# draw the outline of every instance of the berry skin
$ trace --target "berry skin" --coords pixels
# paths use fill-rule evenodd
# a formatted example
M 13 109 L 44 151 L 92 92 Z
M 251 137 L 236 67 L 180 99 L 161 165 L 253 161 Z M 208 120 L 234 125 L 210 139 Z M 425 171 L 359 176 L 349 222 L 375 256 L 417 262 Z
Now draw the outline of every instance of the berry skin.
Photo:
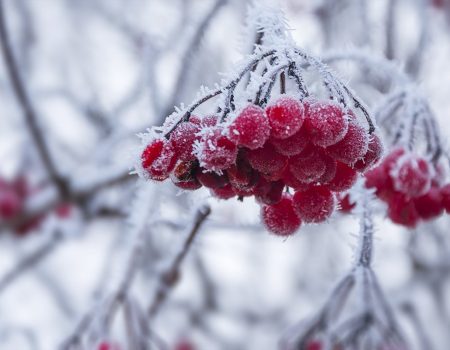
M 198 189 L 202 187 L 201 183 L 198 181 L 195 175 L 198 165 L 194 162 L 188 162 L 179 162 L 176 166 L 173 171 L 170 175 L 170 177 L 174 185 L 185 190 L 194 190 Z
M 289 169 L 286 169 L 283 173 L 282 177 L 282 181 L 289 187 L 293 188 L 295 190 L 304 191 L 310 188 L 312 184 L 305 183 L 298 180 L 292 173 Z
M 236 196 L 236 193 L 234 189 L 231 185 L 232 184 L 228 184 L 224 186 L 223 187 L 211 189 L 211 194 L 217 198 L 220 199 L 226 200 L 232 198 Z
M 442 204 L 444 208 L 447 213 L 450 213 L 450 184 L 447 184 L 441 188 L 442 202 Z
M 323 152 L 322 150 L 312 145 L 308 145 L 303 152 L 298 155 L 294 156 L 289 159 L 289 168 L 292 174 L 300 181 L 306 183 L 310 183 L 315 182 L 321 178 L 324 175 L 327 168 L 328 158 Z
M 381 199 L 387 201 L 395 192 L 393 187 L 393 183 L 391 178 L 388 174 L 385 164 L 379 166 L 366 172 L 365 175 L 366 180 L 365 184 L 367 188 L 372 188 L 376 189 L 376 195 Z
M 266 205 L 262 206 L 261 210 L 261 214 L 262 220 L 267 229 L 272 233 L 279 236 L 288 236 L 293 234 L 300 228 L 301 224 L 301 220 L 294 210 L 293 206 L 292 197 L 288 194 L 283 194 L 282 198 L 277 204 L 273 205 Z
M 359 172 L 363 172 L 375 165 L 381 158 L 383 153 L 383 145 L 380 139 L 377 135 L 373 134 L 369 140 L 367 153 L 353 165 L 353 168 Z
M 309 142 L 309 138 L 305 128 L 303 126 L 299 131 L 292 136 L 288 138 L 284 139 L 272 139 L 271 142 L 275 148 L 277 152 L 283 155 L 287 156 L 291 156 L 296 155 L 302 152 L 305 148 Z
M 357 179 L 357 172 L 348 166 L 342 163 L 337 162 L 335 177 L 328 183 L 327 182 L 327 187 L 332 191 L 336 192 L 340 192 L 345 191 L 351 188 L 355 183 Z
M 217 171 L 224 170 L 234 164 L 237 156 L 238 150 L 235 144 L 226 136 L 222 134 L 223 129 L 219 128 L 215 128 L 207 132 L 203 139 L 198 154 L 200 163 L 206 170 Z
M 191 115 L 189 118 L 189 122 L 194 124 L 198 126 L 201 126 L 202 119 L 199 117 L 195 115 Z
M 201 121 L 201 125 L 205 127 L 213 127 L 217 125 L 219 119 L 217 115 L 207 115 L 209 116 L 204 116 Z
M 256 149 L 262 147 L 270 136 L 270 125 L 264 110 L 260 107 L 255 105 L 250 105 L 245 107 L 230 125 L 229 134 L 230 139 L 240 146 L 246 147 L 250 149 Z
M 283 190 L 285 185 L 283 181 L 269 182 L 261 178 L 256 186 L 253 191 L 255 198 L 258 202 L 262 204 L 273 205 L 279 203 L 282 198 Z
M 365 155 L 368 149 L 368 138 L 365 129 L 360 125 L 356 122 L 349 123 L 347 132 L 342 140 L 333 145 L 328 147 L 326 150 L 329 155 L 336 160 L 351 166 L 355 163 Z
M 200 130 L 199 126 L 191 122 L 181 122 L 177 127 L 170 135 L 170 142 L 178 159 L 184 161 L 190 161 L 195 160 L 195 156 L 192 154 L 194 142 L 200 138 L 196 135 Z
M 336 174 L 337 166 L 337 162 L 326 154 L 322 153 L 325 161 L 326 167 L 325 165 L 325 170 L 322 176 L 318 179 L 318 183 L 322 184 L 326 184 L 333 180 L 335 178 Z
M 311 223 L 317 223 L 322 222 L 328 219 L 334 211 L 335 203 L 335 198 L 332 192 L 324 186 L 318 186 L 310 188 L 306 191 L 300 192 L 301 191 L 295 193 L 293 199 L 294 208 L 297 213 L 304 222 Z
M 339 206 L 339 210 L 344 213 L 349 213 L 355 208 L 356 204 L 357 203 L 352 202 L 349 194 L 344 195 L 346 196 L 340 197 L 338 198 Z
M 248 161 L 244 152 L 240 152 L 237 157 L 236 164 L 234 164 L 227 169 L 227 173 L 229 181 L 235 189 L 236 188 L 246 190 L 252 189 L 257 183 L 259 178 L 259 174 L 252 168 Z
M 224 173 L 220 175 L 214 172 L 205 172 L 203 168 L 199 168 L 196 174 L 197 179 L 201 184 L 202 185 L 207 188 L 212 189 L 220 188 L 228 184 L 228 178 L 226 174 Z
M 268 117 L 271 129 L 271 139 L 285 139 L 290 137 L 299 131 L 304 121 L 304 106 L 297 100 L 288 96 L 282 96 L 275 103 L 270 105 L 265 109 Z
M 336 104 L 327 102 L 316 102 L 309 106 L 305 122 L 305 126 L 310 136 L 311 142 L 316 145 L 323 147 L 327 147 L 335 144 L 343 139 L 347 132 L 348 126 L 349 123 L 340 106 Z
M 264 174 L 281 173 L 286 166 L 288 159 L 287 157 L 278 153 L 275 149 L 270 143 L 265 143 L 264 147 L 254 150 L 250 150 L 247 155 L 249 161 L 252 168 Z
M 431 183 L 431 172 L 429 164 L 425 159 L 417 157 L 413 155 L 404 155 L 398 159 L 397 164 L 391 169 L 390 174 L 393 180 L 394 186 L 396 190 L 405 194 L 411 197 L 417 197 L 425 194 L 430 189 Z
M 413 199 L 415 207 L 420 218 L 427 220 L 438 217 L 443 213 L 444 209 L 442 202 L 442 195 L 440 189 L 435 187 L 433 187 L 424 195 Z
M 400 193 L 395 193 L 390 199 L 388 203 L 388 217 L 395 223 L 411 228 L 415 228 L 419 222 L 420 218 L 418 213 L 413 202 Z
M 0 219 L 11 219 L 18 215 L 22 211 L 23 205 L 23 201 L 17 193 L 11 189 L 5 189 L 7 190 L 0 189 Z
M 175 155 L 172 147 L 166 140 L 162 139 L 156 139 L 149 144 L 144 150 L 141 157 L 141 163 L 144 170 L 146 171 L 150 178 L 156 181 L 163 181 L 169 177 L 169 173 L 171 172 L 175 165 L 176 160 L 174 155 Z

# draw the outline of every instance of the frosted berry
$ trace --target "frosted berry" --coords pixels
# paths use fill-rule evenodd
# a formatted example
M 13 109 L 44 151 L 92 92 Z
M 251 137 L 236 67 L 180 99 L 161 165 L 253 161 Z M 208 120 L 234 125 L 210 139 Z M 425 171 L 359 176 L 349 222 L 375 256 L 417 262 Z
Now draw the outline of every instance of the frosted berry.
M 288 159 L 287 157 L 278 153 L 275 149 L 270 143 L 265 143 L 264 147 L 254 150 L 250 150 L 248 153 L 248 159 L 251 165 L 255 170 L 259 171 L 264 174 L 277 173 L 281 172 L 286 166 Z
M 276 235 L 283 236 L 288 236 L 293 234 L 299 229 L 301 224 L 301 220 L 294 210 L 292 200 L 292 196 L 288 194 L 284 194 L 281 200 L 277 204 L 273 205 L 266 205 L 262 206 L 261 211 L 262 220 L 267 229 L 271 232 Z
M 223 134 L 223 129 L 219 128 L 214 128 L 216 129 L 209 130 L 203 138 L 198 151 L 198 157 L 201 166 L 208 170 L 216 171 L 223 170 L 234 164 L 238 151 L 237 147 L 228 137 Z
M 180 161 L 182 162 L 178 162 L 173 171 L 170 175 L 171 180 L 176 186 L 185 190 L 195 190 L 201 188 L 202 185 L 200 183 L 197 179 L 195 175 L 198 165 L 194 162 L 184 161 Z
M 172 147 L 166 140 L 162 139 L 156 139 L 149 144 L 144 150 L 141 157 L 141 162 L 143 169 L 147 172 L 149 177 L 154 180 L 159 181 L 163 181 L 169 177 L 169 174 L 175 165 L 176 160 L 174 152 Z
M 233 187 L 240 189 L 250 189 L 254 187 L 258 181 L 259 177 L 258 173 L 251 166 L 248 161 L 244 152 L 240 152 L 237 158 L 236 163 L 229 167 L 226 172 L 227 172 L 228 178 Z
M 229 135 L 230 139 L 240 146 L 246 147 L 250 149 L 256 149 L 262 147 L 270 136 L 270 126 L 265 112 L 261 107 L 254 105 L 249 105 L 242 110 L 229 127 Z
M 292 136 L 288 138 L 284 139 L 272 139 L 271 142 L 275 148 L 279 153 L 287 156 L 291 156 L 296 155 L 302 152 L 305 148 L 309 142 L 309 138 L 305 128 L 302 127 L 299 131 Z
M 236 196 L 236 193 L 231 184 L 228 184 L 224 186 L 223 187 L 211 189 L 211 193 L 216 197 L 219 199 L 227 200 Z
M 200 137 L 195 135 L 201 130 L 199 126 L 191 122 L 181 122 L 177 127 L 170 135 L 170 141 L 173 147 L 176 156 L 179 160 L 188 161 L 195 160 L 195 156 L 193 154 L 193 146 L 195 141 Z
M 207 115 L 209 116 L 205 116 L 202 118 L 201 125 L 205 127 L 213 127 L 217 125 L 219 119 L 217 115 Z
M 322 176 L 318 179 L 318 183 L 322 184 L 326 184 L 333 180 L 336 176 L 337 162 L 333 159 L 327 155 L 322 152 L 323 158 L 325 162 L 326 166 L 325 165 L 325 170 Z
M 14 191 L 10 189 L 6 189 L 4 190 L 0 190 L 0 219 L 10 219 L 16 216 L 21 212 L 23 205 L 23 199 Z
M 355 208 L 356 204 L 351 199 L 349 194 L 345 194 L 345 195 L 338 198 L 339 208 L 340 211 L 344 213 L 349 213 Z
M 333 145 L 342 140 L 347 133 L 348 125 L 348 121 L 341 107 L 336 104 L 328 102 L 316 102 L 309 106 L 305 122 L 305 126 L 310 136 L 311 142 L 319 146 L 326 147 Z
M 340 192 L 345 191 L 351 188 L 355 183 L 357 179 L 357 172 L 348 166 L 338 161 L 334 178 L 328 183 L 327 182 L 327 187 L 332 191 L 336 192 Z
M 259 203 L 271 205 L 278 203 L 282 198 L 283 190 L 285 185 L 283 181 L 269 182 L 261 178 L 256 186 L 253 191 L 255 198 Z
M 382 143 L 380 139 L 377 135 L 374 134 L 370 136 L 368 145 L 368 149 L 365 155 L 354 164 L 353 167 L 356 171 L 363 172 L 370 168 L 374 165 L 381 159 L 383 152 L 383 147 Z
M 195 115 L 191 115 L 189 118 L 189 122 L 194 124 L 198 126 L 200 126 L 202 122 L 202 119 L 199 117 Z
M 441 188 L 442 204 L 444 208 L 447 213 L 450 213 L 450 184 L 447 184 Z
M 330 217 L 334 210 L 335 202 L 335 198 L 332 192 L 324 186 L 316 186 L 304 191 L 299 191 L 294 194 L 293 201 L 295 210 L 304 222 L 311 223 L 318 223 L 324 221 Z
M 365 155 L 368 149 L 368 137 L 366 132 L 364 128 L 356 122 L 351 122 L 348 126 L 348 130 L 343 139 L 335 144 L 330 146 L 326 149 L 327 153 L 336 160 L 351 166 L 355 163 Z
M 431 170 L 429 164 L 425 159 L 417 157 L 411 154 L 406 154 L 399 158 L 397 164 L 391 169 L 390 174 L 393 180 L 394 186 L 395 189 L 411 197 L 417 197 L 425 194 L 429 189 L 431 185 Z
M 433 187 L 424 195 L 413 199 L 414 204 L 418 214 L 422 219 L 427 220 L 438 217 L 443 213 L 444 209 L 443 204 L 442 195 L 439 188 Z
M 384 200 L 388 200 L 394 192 L 393 183 L 391 178 L 388 174 L 384 165 L 381 165 L 377 167 L 366 172 L 365 175 L 366 180 L 365 184 L 367 188 L 372 188 L 376 190 L 376 194 L 380 199 Z
M 299 180 L 294 176 L 290 170 L 291 169 L 287 169 L 283 172 L 282 176 L 282 180 L 287 186 L 292 188 L 296 190 L 301 190 L 301 191 L 309 189 L 311 186 L 311 184 L 303 182 Z
M 293 135 L 299 131 L 304 121 L 304 108 L 298 100 L 288 96 L 283 96 L 265 109 L 268 117 L 271 129 L 271 138 L 276 139 L 285 139 Z
M 292 174 L 300 181 L 306 183 L 310 183 L 315 182 L 321 178 L 324 174 L 326 170 L 328 161 L 327 157 L 322 150 L 314 146 L 310 145 L 302 152 L 298 155 L 291 157 L 289 161 L 289 168 Z
M 204 186 L 208 188 L 213 189 L 219 188 L 224 186 L 229 183 L 226 173 L 218 174 L 214 172 L 208 172 L 201 168 L 200 167 L 196 173 L 197 180 Z
M 405 197 L 405 195 L 397 193 L 391 197 L 388 204 L 388 215 L 391 220 L 395 223 L 411 228 L 416 227 L 420 219 L 419 215 L 413 202 L 413 201 Z

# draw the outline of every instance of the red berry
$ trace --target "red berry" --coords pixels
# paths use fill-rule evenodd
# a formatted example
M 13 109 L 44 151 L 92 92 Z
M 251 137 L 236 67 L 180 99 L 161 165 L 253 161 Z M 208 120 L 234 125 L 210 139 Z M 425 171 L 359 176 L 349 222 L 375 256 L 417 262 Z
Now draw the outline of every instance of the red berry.
M 238 150 L 236 146 L 228 137 L 223 134 L 223 128 L 216 128 L 206 132 L 198 150 L 198 157 L 201 166 L 208 170 L 217 171 L 223 170 L 235 163 Z
M 343 112 L 342 108 L 336 104 L 328 102 L 317 102 L 310 105 L 308 111 L 305 122 L 305 126 L 310 136 L 311 142 L 319 146 L 326 147 L 333 145 L 342 140 L 347 132 L 348 126 L 348 121 Z
M 174 152 L 172 147 L 166 140 L 162 139 L 156 139 L 151 142 L 145 149 L 142 154 L 141 158 L 142 164 L 143 169 L 146 170 L 150 178 L 157 181 L 163 181 L 169 177 L 169 174 L 175 165 L 176 160 L 174 156 Z
M 256 186 L 253 191 L 255 198 L 259 203 L 270 205 L 276 204 L 280 201 L 282 197 L 283 191 L 285 185 L 283 181 L 269 182 L 261 178 Z
M 283 172 L 282 179 L 285 184 L 289 187 L 294 188 L 292 189 L 303 191 L 309 189 L 311 186 L 311 184 L 305 183 L 298 180 L 292 173 L 289 168 Z
M 309 138 L 305 128 L 301 128 L 297 133 L 290 137 L 285 139 L 272 139 L 271 142 L 275 148 L 277 152 L 284 155 L 289 156 L 297 155 L 303 151 L 308 144 Z
M 239 152 L 237 158 L 236 163 L 229 167 L 226 172 L 227 172 L 228 178 L 233 187 L 240 189 L 252 189 L 256 184 L 258 182 L 259 176 L 258 172 L 253 169 L 249 163 L 244 152 Z
M 335 198 L 332 192 L 324 186 L 316 186 L 304 191 L 299 191 L 294 194 L 293 201 L 295 210 L 304 222 L 313 223 L 323 222 L 330 217 L 334 210 L 335 202 Z
M 228 184 L 224 186 L 223 187 L 211 189 L 211 193 L 216 197 L 219 199 L 227 200 L 236 196 L 236 193 L 234 189 L 231 185 L 232 184 Z
M 275 149 L 270 143 L 266 143 L 263 147 L 255 150 L 250 150 L 248 153 L 248 159 L 252 168 L 265 174 L 280 173 L 286 166 L 288 159 L 287 157 L 278 153 Z
M 195 190 L 201 188 L 202 186 L 197 179 L 195 175 L 196 174 L 198 165 L 194 162 L 182 161 L 177 164 L 174 170 L 171 174 L 170 177 L 174 185 L 185 190 Z
M 0 188 L 0 219 L 11 219 L 16 216 L 22 211 L 23 205 L 23 201 L 17 193 L 11 189 L 1 190 Z
M 321 184 L 326 184 L 333 180 L 336 174 L 337 164 L 337 162 L 333 159 L 327 155 L 322 152 L 323 158 L 325 161 L 326 167 L 325 165 L 325 170 L 323 174 L 318 180 L 317 182 Z
M 199 117 L 195 115 L 191 115 L 189 118 L 189 122 L 190 122 L 198 126 L 200 126 L 202 121 L 203 120 Z
M 208 172 L 201 168 L 200 167 L 196 173 L 197 180 L 204 186 L 208 188 L 213 189 L 220 188 L 224 186 L 229 182 L 226 173 L 218 174 L 214 172 Z
M 349 194 L 344 195 L 346 196 L 340 197 L 338 198 L 339 204 L 339 210 L 344 213 L 349 213 L 355 208 L 356 204 L 357 203 L 352 202 Z
M 360 172 L 363 172 L 370 168 L 374 165 L 381 159 L 383 151 L 383 147 L 382 143 L 380 139 L 377 135 L 373 134 L 369 140 L 368 149 L 366 153 L 363 158 L 357 161 L 353 166 L 354 169 Z
M 332 191 L 336 192 L 340 192 L 345 191 L 351 188 L 355 183 L 357 179 L 357 172 L 348 166 L 342 163 L 337 162 L 335 177 L 326 185 Z
M 298 100 L 288 96 L 281 96 L 275 103 L 268 106 L 266 110 L 271 129 L 271 139 L 285 139 L 293 135 L 299 131 L 304 121 L 304 108 Z
M 217 115 L 209 115 L 203 117 L 201 122 L 202 126 L 207 127 L 213 127 L 217 125 L 219 119 Z
M 364 128 L 356 122 L 351 122 L 348 126 L 348 130 L 343 139 L 335 144 L 330 146 L 326 149 L 327 153 L 336 160 L 351 166 L 355 163 L 365 155 L 368 149 L 368 137 Z
M 200 137 L 195 135 L 201 130 L 199 126 L 191 122 L 181 122 L 177 127 L 170 135 L 170 141 L 172 145 L 176 155 L 179 160 L 188 161 L 195 160 L 195 156 L 193 154 L 193 146 L 195 141 Z
M 262 220 L 267 229 L 275 235 L 284 236 L 292 235 L 294 233 L 300 228 L 301 224 L 301 220 L 295 212 L 293 206 L 292 200 L 292 196 L 288 194 L 284 194 L 281 199 L 277 204 L 271 205 L 266 205 L 262 206 L 261 211 Z
M 436 187 L 431 187 L 429 191 L 424 195 L 413 199 L 414 204 L 418 214 L 422 219 L 427 220 L 440 216 L 444 211 L 442 195 L 440 189 Z
M 246 147 L 250 149 L 256 149 L 262 147 L 270 136 L 270 126 L 265 112 L 261 107 L 254 105 L 249 105 L 241 111 L 239 115 L 234 120 L 230 126 L 230 129 L 229 133 L 230 139 L 240 146 Z
M 416 227 L 419 221 L 419 215 L 412 200 L 408 199 L 402 194 L 396 193 L 389 199 L 388 214 L 389 218 L 395 223 L 411 228 Z
M 405 154 L 399 158 L 396 165 L 390 170 L 390 176 L 392 177 L 395 189 L 411 197 L 417 197 L 425 194 L 430 189 L 431 183 L 431 171 L 428 162 L 424 159 L 411 154 Z
M 447 184 L 441 188 L 442 202 L 442 204 L 444 208 L 447 213 L 450 213 L 450 184 Z
M 327 166 L 329 162 L 328 157 L 324 154 L 322 150 L 312 145 L 308 145 L 303 152 L 298 155 L 291 157 L 289 161 L 289 168 L 292 174 L 300 181 L 306 183 L 310 183 L 318 181 L 325 173 Z

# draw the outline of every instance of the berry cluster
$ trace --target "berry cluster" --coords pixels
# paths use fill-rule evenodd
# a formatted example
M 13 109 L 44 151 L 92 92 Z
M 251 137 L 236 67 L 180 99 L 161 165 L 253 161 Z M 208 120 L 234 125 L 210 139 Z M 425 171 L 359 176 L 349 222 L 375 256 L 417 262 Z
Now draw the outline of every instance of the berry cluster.
M 388 204 L 388 216 L 395 223 L 413 228 L 421 221 L 430 220 L 439 216 L 445 211 L 450 212 L 450 184 L 443 185 L 444 171 L 441 167 L 435 165 L 424 158 L 402 148 L 397 147 L 387 156 L 379 166 L 369 171 L 365 174 L 366 178 L 366 187 L 375 189 L 376 196 Z
M 141 166 L 145 175 L 152 180 L 161 181 L 170 178 L 175 185 L 186 190 L 195 190 L 203 186 L 210 189 L 212 195 L 220 199 L 254 197 L 261 206 L 262 220 L 270 232 L 283 236 L 293 234 L 303 223 L 316 223 L 325 221 L 333 213 L 335 205 L 335 194 L 349 189 L 354 185 L 359 172 L 363 172 L 378 161 L 382 152 L 381 140 L 375 135 L 369 136 L 352 111 L 345 109 L 333 102 L 306 98 L 301 101 L 293 97 L 283 94 L 264 108 L 255 104 L 249 104 L 233 116 L 222 121 L 218 116 L 211 115 L 200 118 L 195 115 L 180 123 L 164 138 L 155 139 L 149 143 L 141 154 Z M 295 193 L 290 195 L 289 188 Z

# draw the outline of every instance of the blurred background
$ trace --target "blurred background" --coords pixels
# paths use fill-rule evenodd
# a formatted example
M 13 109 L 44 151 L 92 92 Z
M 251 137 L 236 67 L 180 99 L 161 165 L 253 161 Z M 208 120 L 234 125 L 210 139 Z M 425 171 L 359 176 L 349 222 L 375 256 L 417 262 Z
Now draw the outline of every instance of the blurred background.
M 338 281 L 351 269 L 359 228 L 359 216 L 336 213 L 328 224 L 305 226 L 295 236 L 284 239 L 268 234 L 259 222 L 259 208 L 252 199 L 217 201 L 205 189 L 186 194 L 169 183 L 144 182 L 131 173 L 140 145 L 137 135 L 162 122 L 178 105 L 191 103 L 202 85 L 212 87 L 245 55 L 251 54 L 256 35 L 251 16 L 246 18 L 249 0 L 0 0 L 3 52 L 0 68 L 0 186 L 21 194 L 10 204 L 16 216 L 0 219 L 0 349 L 57 349 L 68 342 L 67 349 L 283 349 L 283 339 L 295 336 L 299 322 L 318 313 Z M 444 144 L 450 130 L 449 119 L 450 103 L 450 0 L 280 0 L 291 34 L 299 46 L 327 62 L 334 52 L 354 52 L 365 56 L 364 63 L 354 59 L 329 60 L 338 75 L 362 97 L 371 110 L 377 110 L 405 76 L 410 87 L 420 92 L 435 114 Z M 381 205 L 375 216 L 374 271 L 411 349 L 450 349 L 450 240 L 448 215 L 409 231 L 388 221 Z M 161 289 L 161 274 L 180 251 L 199 203 L 209 203 L 212 211 L 189 250 L 166 300 L 152 320 L 146 319 L 146 309 Z M 5 51 L 13 54 L 18 77 L 12 74 Z M 18 93 L 17 79 L 25 91 L 25 98 Z M 133 280 L 126 280 L 134 263 Z M 122 285 L 127 286 L 126 298 L 120 293 Z

